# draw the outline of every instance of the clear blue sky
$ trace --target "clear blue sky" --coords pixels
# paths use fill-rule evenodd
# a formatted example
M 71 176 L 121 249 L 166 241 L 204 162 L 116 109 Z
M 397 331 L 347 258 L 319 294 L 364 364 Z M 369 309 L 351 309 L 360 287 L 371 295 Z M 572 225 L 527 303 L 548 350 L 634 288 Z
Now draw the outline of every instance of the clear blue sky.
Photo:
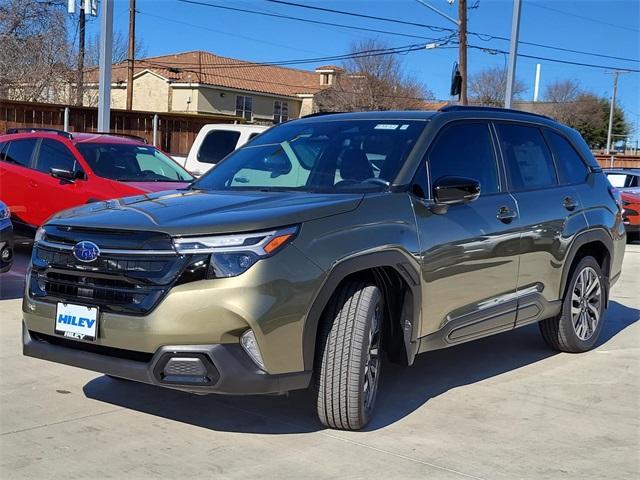
M 137 36 L 144 42 L 149 56 L 193 50 L 204 50 L 221 55 L 252 61 L 273 61 L 345 54 L 353 41 L 374 37 L 383 39 L 393 46 L 412 44 L 422 40 L 382 34 L 370 33 L 222 10 L 170 0 L 137 0 Z M 634 59 L 634 62 L 564 52 L 526 45 L 520 45 L 520 53 L 593 64 L 640 69 L 640 0 L 590 0 L 572 1 L 556 0 L 522 0 L 522 11 L 520 40 Z M 414 0 L 290 0 L 299 3 L 447 27 L 456 27 Z M 547 84 L 557 79 L 577 78 L 584 87 L 599 95 L 610 96 L 612 88 L 612 76 L 602 69 L 568 65 L 520 57 L 517 64 L 517 75 L 529 87 L 523 98 L 532 98 L 536 62 L 542 63 L 541 93 Z M 200 0 L 207 3 L 295 16 L 430 37 L 444 35 L 423 28 L 339 15 L 271 3 L 261 0 Z M 425 84 L 438 99 L 447 99 L 452 65 L 457 57 L 457 49 L 436 49 L 408 53 L 402 57 L 407 70 Z M 510 37 L 513 0 L 479 0 L 477 8 L 469 10 L 469 31 Z M 634 137 L 638 139 L 640 127 L 640 73 L 631 73 L 620 76 L 618 92 L 619 101 L 635 131 Z M 490 66 L 505 65 L 506 56 L 470 49 L 469 54 L 469 74 Z M 115 29 L 126 33 L 128 22 L 128 0 L 115 0 Z M 485 47 L 508 50 L 509 42 L 497 40 L 484 41 L 471 35 L 469 43 Z M 457 3 L 450 6 L 446 0 L 427 0 L 433 5 L 453 17 L 457 17 Z M 99 23 L 92 20 L 89 31 L 96 31 Z M 312 69 L 315 64 L 296 67 Z M 471 7 L 477 0 L 467 0 Z

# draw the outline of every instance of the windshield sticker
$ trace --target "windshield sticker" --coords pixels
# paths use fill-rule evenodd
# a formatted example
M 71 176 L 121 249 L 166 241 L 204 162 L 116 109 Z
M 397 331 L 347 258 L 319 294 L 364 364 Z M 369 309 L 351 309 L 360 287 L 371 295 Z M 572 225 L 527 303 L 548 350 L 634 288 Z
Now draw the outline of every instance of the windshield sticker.
M 397 124 L 378 124 L 373 128 L 377 129 L 388 130 L 395 130 L 400 126 Z

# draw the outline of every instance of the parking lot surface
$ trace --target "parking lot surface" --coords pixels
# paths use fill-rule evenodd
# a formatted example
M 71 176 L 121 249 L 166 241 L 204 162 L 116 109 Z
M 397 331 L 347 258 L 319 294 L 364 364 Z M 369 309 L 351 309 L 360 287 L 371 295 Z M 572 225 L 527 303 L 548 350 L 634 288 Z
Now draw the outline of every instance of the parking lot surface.
M 95 373 L 21 356 L 20 298 L 29 250 L 21 251 L 11 272 L 0 277 L 0 477 L 10 479 L 39 478 L 329 478 L 512 479 L 519 478 L 632 479 L 640 476 L 640 245 L 628 246 L 621 280 L 615 286 L 597 349 L 580 355 L 554 353 L 545 346 L 535 325 L 445 350 L 420 355 L 412 369 L 385 364 L 376 416 L 364 432 L 338 432 L 325 429 L 316 421 L 312 394 L 296 391 L 287 396 L 255 397 L 197 396 L 110 378 Z

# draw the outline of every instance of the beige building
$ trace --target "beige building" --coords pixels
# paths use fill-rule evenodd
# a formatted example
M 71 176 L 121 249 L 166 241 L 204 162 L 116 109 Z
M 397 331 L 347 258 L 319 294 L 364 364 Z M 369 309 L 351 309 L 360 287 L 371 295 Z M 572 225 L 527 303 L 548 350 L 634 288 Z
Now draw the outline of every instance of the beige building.
M 189 52 L 137 60 L 135 64 L 133 87 L 133 110 L 227 115 L 243 117 L 247 122 L 267 124 L 277 123 L 309 114 L 314 112 L 314 95 L 334 84 L 335 76 L 341 72 L 338 67 L 328 66 L 318 67 L 315 72 L 254 63 L 223 57 L 200 51 Z M 112 75 L 111 108 L 123 109 L 126 105 L 127 63 L 113 65 Z M 86 71 L 84 100 L 86 105 L 97 105 L 97 67 Z

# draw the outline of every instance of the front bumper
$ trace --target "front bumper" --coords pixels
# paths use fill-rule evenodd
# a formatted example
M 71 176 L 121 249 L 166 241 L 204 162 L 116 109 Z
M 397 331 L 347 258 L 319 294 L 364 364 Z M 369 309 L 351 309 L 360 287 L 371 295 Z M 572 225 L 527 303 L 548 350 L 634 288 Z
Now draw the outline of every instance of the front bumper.
M 77 367 L 139 382 L 200 394 L 216 393 L 223 394 L 271 394 L 307 388 L 311 379 L 311 372 L 301 372 L 282 374 L 268 374 L 257 367 L 238 344 L 194 345 L 162 346 L 153 354 L 144 355 L 140 353 L 108 348 L 47 335 L 30 332 L 23 323 L 23 355 Z M 169 361 L 174 358 L 178 360 L 190 359 L 199 360 L 205 371 L 200 375 L 184 375 L 185 371 L 180 375 L 165 375 Z

